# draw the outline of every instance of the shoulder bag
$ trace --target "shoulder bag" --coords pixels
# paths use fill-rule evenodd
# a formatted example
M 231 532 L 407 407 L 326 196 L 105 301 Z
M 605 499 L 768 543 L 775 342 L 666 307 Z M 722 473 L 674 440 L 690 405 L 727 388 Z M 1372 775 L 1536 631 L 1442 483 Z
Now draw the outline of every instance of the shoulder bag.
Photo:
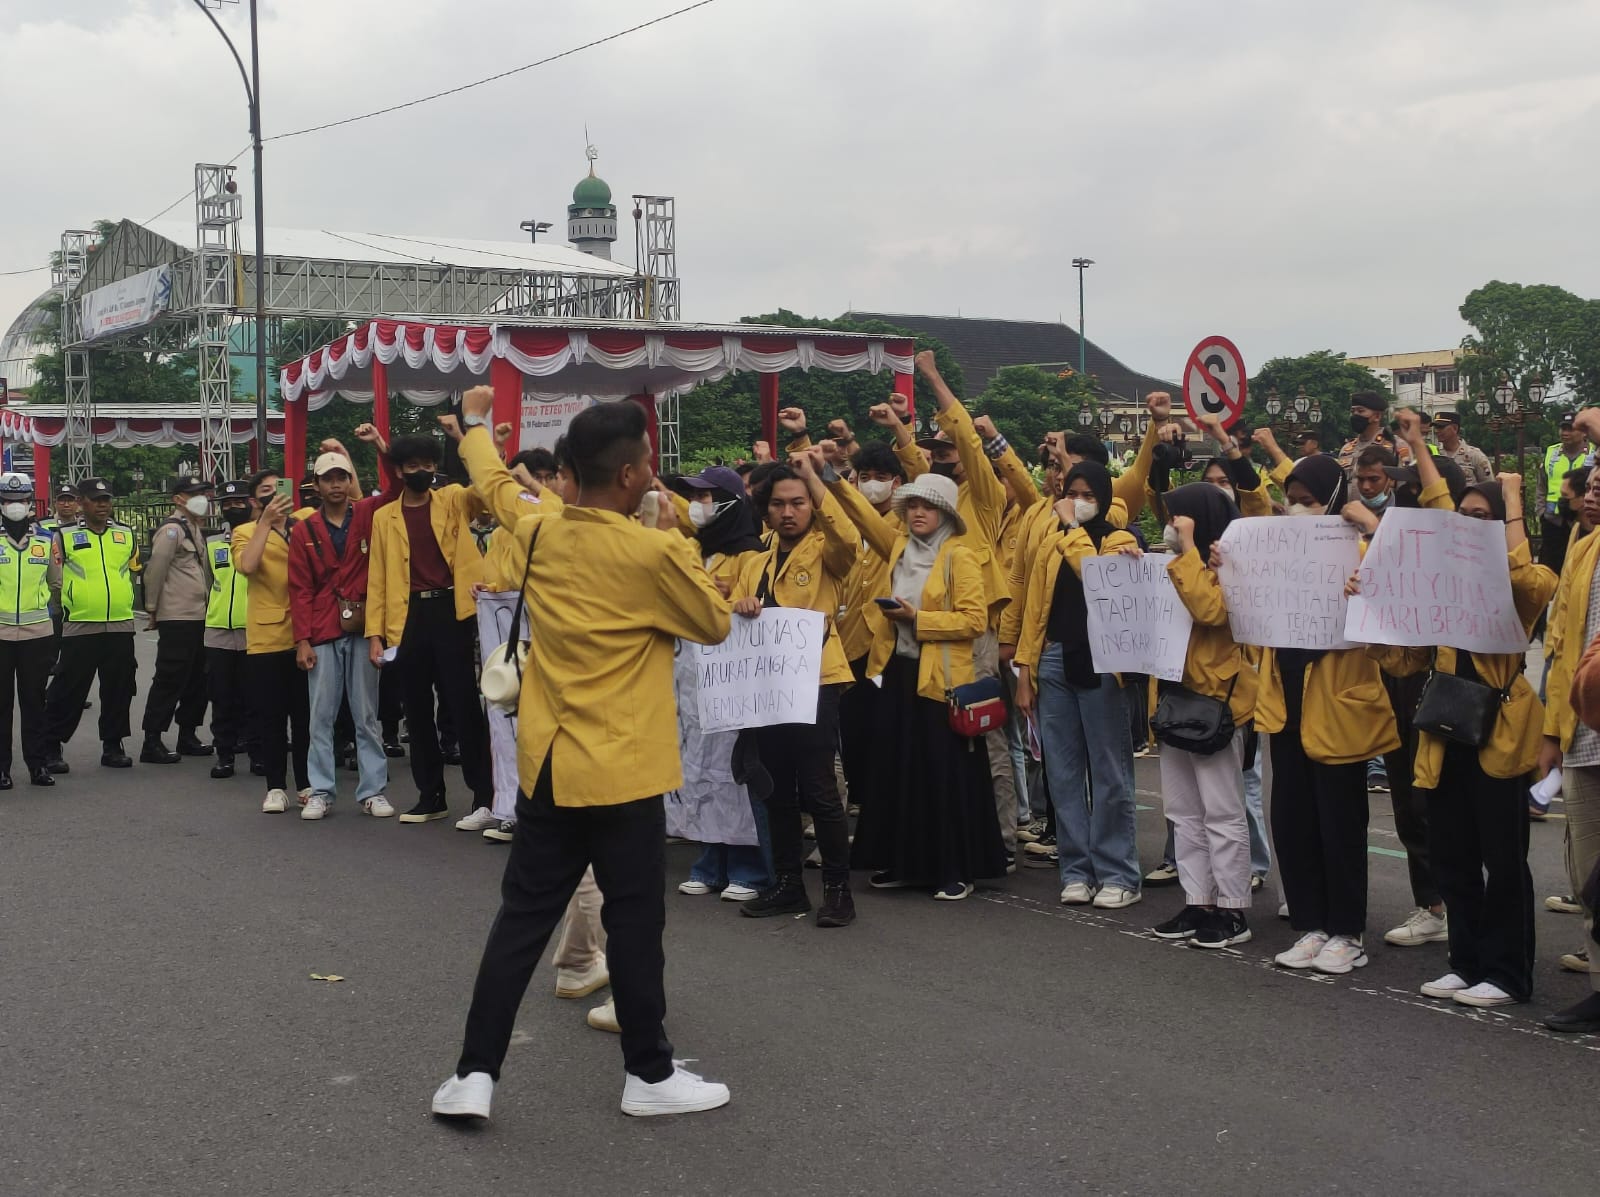
M 366 621 L 366 600 L 348 600 L 340 597 L 335 590 L 334 596 L 338 605 L 338 618 L 341 631 L 347 635 L 365 633 Z M 309 540 L 320 562 L 326 567 L 327 561 L 317 530 L 321 521 L 319 516 L 306 519 Z M 329 549 L 333 548 L 329 537 Z
M 1510 697 L 1509 689 L 1497 689 L 1482 682 L 1438 671 L 1436 649 L 1432 665 L 1421 690 L 1412 725 L 1417 729 L 1453 742 L 1480 749 L 1488 743 L 1501 707 Z
M 972 682 L 958 686 L 953 684 L 952 659 L 948 640 L 941 643 L 949 713 L 949 726 L 959 737 L 976 739 L 1005 726 L 1007 714 L 1001 683 L 998 677 L 979 678 Z M 944 573 L 945 589 L 945 611 L 953 611 L 953 566 L 951 558 L 947 552 Z
M 1161 688 L 1156 708 L 1151 720 L 1151 728 L 1157 739 L 1163 745 L 1202 756 L 1214 755 L 1232 742 L 1236 729 L 1229 702 L 1239 677 L 1236 673 L 1223 700 L 1201 694 L 1179 684 L 1166 685 Z M 1241 661 L 1240 669 L 1249 667 Z
M 535 524 L 530 540 L 528 555 L 515 609 L 503 653 L 496 651 L 483 665 L 480 675 L 480 692 L 490 705 L 504 712 L 515 713 L 520 695 L 522 674 L 529 652 L 528 642 L 521 640 L 520 633 L 526 602 L 526 591 L 531 562 L 541 525 Z

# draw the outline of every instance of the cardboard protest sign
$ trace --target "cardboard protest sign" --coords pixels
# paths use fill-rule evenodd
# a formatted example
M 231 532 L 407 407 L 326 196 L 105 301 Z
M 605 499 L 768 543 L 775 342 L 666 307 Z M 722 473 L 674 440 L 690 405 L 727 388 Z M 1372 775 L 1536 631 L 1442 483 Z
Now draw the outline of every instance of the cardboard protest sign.
M 1345 585 L 1360 563 L 1360 534 L 1354 526 L 1338 516 L 1302 516 L 1294 517 L 1256 517 L 1234 520 L 1220 540 L 1222 558 L 1218 572 L 1234 638 L 1238 643 L 1277 648 L 1328 650 L 1352 647 L 1344 635 L 1347 603 Z
M 795 608 L 767 608 L 752 620 L 735 615 L 728 638 L 718 645 L 694 646 L 698 682 L 699 726 L 704 733 L 790 723 L 815 724 L 822 649 L 827 625 L 821 613 Z
M 1099 673 L 1139 673 L 1170 681 L 1181 681 L 1193 621 L 1168 576 L 1169 557 L 1148 554 L 1138 558 L 1120 555 L 1085 558 L 1082 563 L 1082 579 L 1088 616 L 1088 630 L 1094 667 Z

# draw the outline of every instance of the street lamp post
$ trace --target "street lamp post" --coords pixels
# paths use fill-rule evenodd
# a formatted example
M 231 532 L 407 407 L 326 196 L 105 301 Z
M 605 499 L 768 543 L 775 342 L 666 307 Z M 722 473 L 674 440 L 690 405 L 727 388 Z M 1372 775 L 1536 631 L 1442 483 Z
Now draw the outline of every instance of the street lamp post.
M 1084 306 L 1084 271 L 1095 262 L 1085 257 L 1075 257 L 1071 264 L 1078 272 L 1080 309 L 1079 332 L 1080 343 L 1079 348 L 1079 373 L 1087 382 Z
M 531 242 L 536 244 L 538 234 L 548 231 L 554 226 L 549 222 L 530 220 L 521 221 L 519 227 L 530 234 Z
M 261 123 L 257 0 L 249 0 L 250 50 L 251 63 L 248 73 L 234 43 L 210 10 L 224 3 L 238 3 L 240 0 L 193 0 L 224 40 L 238 65 L 247 95 L 253 163 L 255 243 L 254 254 L 255 288 L 256 429 L 256 440 L 264 462 L 267 449 L 267 402 L 266 291 L 264 239 L 264 206 L 262 168 L 263 149 Z
M 1269 426 L 1276 432 L 1278 425 L 1278 419 L 1283 410 L 1283 403 L 1275 385 L 1270 388 L 1263 406 L 1269 418 Z

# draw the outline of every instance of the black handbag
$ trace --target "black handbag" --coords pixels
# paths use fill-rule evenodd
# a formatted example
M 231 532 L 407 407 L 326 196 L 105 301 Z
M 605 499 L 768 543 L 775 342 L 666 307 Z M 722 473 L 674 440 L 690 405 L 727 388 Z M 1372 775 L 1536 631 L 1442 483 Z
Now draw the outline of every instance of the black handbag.
M 1156 709 L 1151 719 L 1151 729 L 1162 745 L 1203 756 L 1215 755 L 1232 742 L 1236 729 L 1229 702 L 1237 681 L 1237 673 L 1230 683 L 1226 697 L 1221 699 L 1197 693 L 1177 684 L 1164 685 L 1160 690 Z
M 1479 681 L 1441 672 L 1435 667 L 1430 670 L 1422 687 L 1412 722 L 1416 729 L 1464 745 L 1481 749 L 1490 739 L 1500 707 L 1509 699 L 1509 689 L 1499 690 Z

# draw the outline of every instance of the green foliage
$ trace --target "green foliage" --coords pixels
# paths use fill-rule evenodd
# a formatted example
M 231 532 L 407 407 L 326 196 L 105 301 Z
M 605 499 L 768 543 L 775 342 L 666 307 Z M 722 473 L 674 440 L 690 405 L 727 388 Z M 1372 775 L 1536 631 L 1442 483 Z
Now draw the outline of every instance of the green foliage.
M 697 474 L 707 468 L 717 465 L 734 466 L 740 462 L 752 460 L 750 444 L 734 442 L 724 445 L 714 445 L 706 446 L 694 453 L 682 456 L 680 460 L 680 473 L 686 476 Z
M 1089 386 L 1081 376 L 1060 377 L 1055 373 L 1032 366 L 1010 366 L 998 371 L 982 394 L 972 402 L 974 413 L 988 415 L 1024 460 L 1033 460 L 1035 448 L 1043 443 L 1045 433 L 1078 428 L 1077 413 L 1092 398 Z
M 1461 317 L 1475 330 L 1462 341 L 1463 356 L 1461 368 L 1473 393 L 1488 395 L 1506 378 L 1525 396 L 1527 384 L 1541 379 L 1547 382 L 1570 371 L 1584 330 L 1585 300 L 1554 285 L 1525 285 L 1493 281 L 1469 294 L 1459 309 Z
M 1252 427 L 1264 427 L 1270 422 L 1264 405 L 1270 390 L 1275 387 L 1285 408 L 1278 418 L 1279 428 L 1301 430 L 1310 422 L 1293 412 L 1292 404 L 1302 386 L 1315 407 L 1320 406 L 1323 418 L 1320 427 L 1324 449 L 1337 448 L 1348 437 L 1349 395 L 1361 391 L 1373 391 L 1392 400 L 1392 393 L 1370 369 L 1347 360 L 1343 353 L 1330 350 L 1318 350 L 1301 356 L 1273 358 L 1265 363 L 1258 374 L 1249 380 L 1244 419 Z M 1175 395 L 1175 405 L 1182 401 Z

